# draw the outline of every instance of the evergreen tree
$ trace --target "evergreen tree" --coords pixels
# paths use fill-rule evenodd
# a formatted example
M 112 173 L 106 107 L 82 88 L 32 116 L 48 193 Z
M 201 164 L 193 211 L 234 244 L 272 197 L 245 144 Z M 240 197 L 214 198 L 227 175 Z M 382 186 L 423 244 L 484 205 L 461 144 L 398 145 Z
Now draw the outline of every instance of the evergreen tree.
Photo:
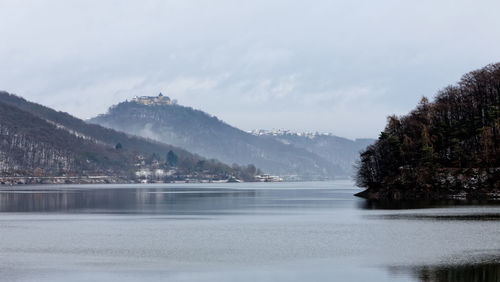
M 177 165 L 178 161 L 178 156 L 171 150 L 167 153 L 166 160 L 166 164 L 173 167 Z

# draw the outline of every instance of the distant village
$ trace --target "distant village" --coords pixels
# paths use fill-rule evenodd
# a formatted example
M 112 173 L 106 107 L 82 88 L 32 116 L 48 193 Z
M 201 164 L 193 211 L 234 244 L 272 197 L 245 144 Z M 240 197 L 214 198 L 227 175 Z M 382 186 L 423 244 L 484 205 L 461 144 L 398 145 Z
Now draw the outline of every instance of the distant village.
M 157 160 L 152 160 L 150 164 L 146 164 L 146 160 L 143 156 L 139 155 L 137 159 L 135 177 L 135 181 L 141 183 L 215 183 L 238 182 L 244 182 L 244 181 L 233 176 L 227 177 L 223 177 L 219 174 L 215 174 L 211 173 L 207 170 L 198 172 L 182 170 L 174 166 L 170 166 L 166 167 Z M 284 180 L 280 177 L 267 174 L 263 174 L 254 176 L 253 182 L 281 182 Z
M 129 175 L 117 175 L 112 172 L 107 172 L 103 171 L 97 175 L 81 175 L 69 172 L 58 176 L 44 176 L 35 174 L 28 176 L 23 173 L 14 173 L 8 176 L 0 176 L 0 185 L 38 184 L 99 184 L 112 183 L 116 184 L 133 183 L 231 183 L 246 182 L 233 176 L 226 177 L 206 171 L 193 172 L 175 167 L 165 167 L 155 160 L 150 164 L 145 164 L 145 160 L 143 156 L 138 156 L 138 160 L 137 167 L 132 177 Z M 281 182 L 284 180 L 280 177 L 267 174 L 255 175 L 253 182 Z

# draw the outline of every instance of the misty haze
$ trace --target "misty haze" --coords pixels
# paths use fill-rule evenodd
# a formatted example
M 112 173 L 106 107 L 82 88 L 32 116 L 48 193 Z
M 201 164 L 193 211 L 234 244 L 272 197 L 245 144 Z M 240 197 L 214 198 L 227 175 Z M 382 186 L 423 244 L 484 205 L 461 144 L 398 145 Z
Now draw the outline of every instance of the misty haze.
M 0 281 L 496 281 L 500 281 L 500 67 L 498 55 L 500 48 L 500 4 L 495 1 L 329 1 L 162 1 L 0 0 L 0 215 Z

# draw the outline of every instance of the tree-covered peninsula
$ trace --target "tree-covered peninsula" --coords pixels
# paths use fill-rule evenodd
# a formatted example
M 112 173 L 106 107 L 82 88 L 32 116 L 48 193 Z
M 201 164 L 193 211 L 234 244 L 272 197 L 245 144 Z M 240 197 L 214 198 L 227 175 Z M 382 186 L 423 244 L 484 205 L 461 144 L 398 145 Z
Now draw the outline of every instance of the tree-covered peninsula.
M 405 117 L 389 116 L 385 130 L 381 132 L 377 142 L 362 152 L 357 174 L 357 186 L 368 188 L 357 195 L 374 199 L 413 199 L 476 198 L 498 198 L 500 194 L 500 63 L 496 63 L 464 75 L 456 85 L 449 86 L 440 91 L 431 103 L 425 96 L 416 108 Z

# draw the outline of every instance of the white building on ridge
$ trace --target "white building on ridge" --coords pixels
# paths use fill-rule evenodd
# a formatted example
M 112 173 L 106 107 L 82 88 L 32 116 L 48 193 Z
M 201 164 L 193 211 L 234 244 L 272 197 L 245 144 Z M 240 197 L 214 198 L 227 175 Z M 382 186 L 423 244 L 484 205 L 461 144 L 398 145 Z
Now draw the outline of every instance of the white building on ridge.
M 131 100 L 134 102 L 146 105 L 170 105 L 172 104 L 172 100 L 167 96 L 165 96 L 161 93 L 160 92 L 158 96 L 136 96 Z

